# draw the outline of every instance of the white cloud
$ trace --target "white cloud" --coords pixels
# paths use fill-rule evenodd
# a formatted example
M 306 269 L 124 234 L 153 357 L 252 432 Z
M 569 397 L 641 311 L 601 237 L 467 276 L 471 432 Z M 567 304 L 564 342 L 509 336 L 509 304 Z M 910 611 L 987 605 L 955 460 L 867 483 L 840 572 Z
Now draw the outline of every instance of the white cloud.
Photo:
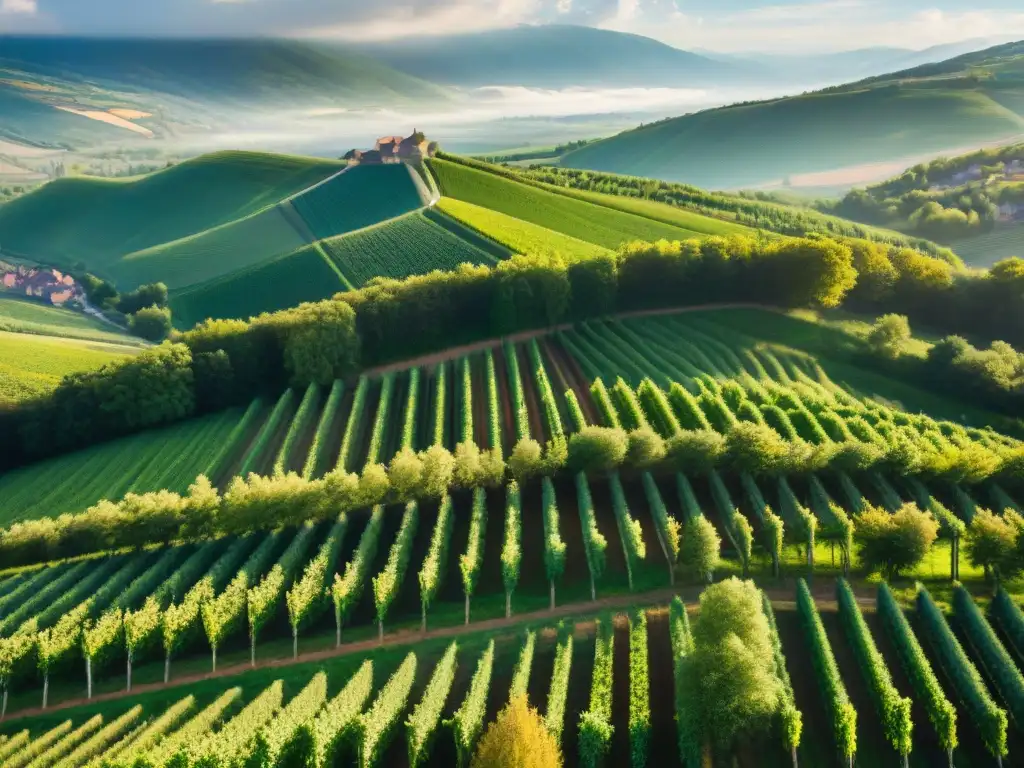
M 640 5 L 640 0 L 618 0 L 617 13 L 616 11 L 615 21 L 622 22 L 627 22 L 635 18 L 638 13 Z
M 572 11 L 573 0 L 557 0 L 556 9 L 559 14 L 566 14 Z
M 22 14 L 33 15 L 37 13 L 37 0 L 0 0 L 0 13 L 7 14 Z
M 684 49 L 698 48 L 728 52 L 756 51 L 794 54 L 847 50 L 877 46 L 923 49 L 931 46 L 974 38 L 1024 36 L 1024 12 L 995 10 L 953 11 L 931 9 L 894 17 L 892 8 L 866 0 L 834 0 L 822 3 L 774 5 L 723 16 L 675 14 L 668 20 L 642 15 L 631 20 L 616 19 L 603 25 L 616 30 L 646 35 Z
M 375 41 L 420 35 L 436 35 L 461 33 L 508 27 L 534 20 L 540 7 L 540 0 L 455 0 L 455 2 L 433 5 L 421 10 L 416 4 L 398 5 L 376 13 L 370 18 L 355 22 L 296 30 L 294 34 L 300 37 L 320 37 L 356 41 Z

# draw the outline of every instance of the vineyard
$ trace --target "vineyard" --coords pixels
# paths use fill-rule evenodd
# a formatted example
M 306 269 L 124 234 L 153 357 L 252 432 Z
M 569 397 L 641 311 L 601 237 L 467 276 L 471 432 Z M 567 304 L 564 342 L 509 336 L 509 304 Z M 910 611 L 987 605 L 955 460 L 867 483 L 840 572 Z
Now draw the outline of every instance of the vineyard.
M 798 580 L 795 608 L 780 609 L 748 582 L 730 581 L 703 594 L 696 612 L 677 597 L 671 605 L 507 631 L 503 634 L 469 633 L 455 640 L 428 638 L 408 647 L 385 648 L 326 661 L 258 671 L 12 721 L 0 727 L 0 754 L 5 766 L 50 765 L 72 766 L 203 765 L 214 759 L 261 765 L 466 765 L 487 725 L 513 697 L 525 694 L 572 765 L 687 765 L 701 750 L 701 709 L 708 704 L 688 694 L 701 657 L 718 632 L 731 630 L 761 647 L 761 661 L 773 689 L 772 728 L 749 735 L 749 744 L 737 751 L 740 765 L 789 766 L 792 756 L 807 765 L 895 764 L 906 756 L 909 766 L 994 764 L 1021 743 L 1009 714 L 1018 703 L 1011 689 L 1016 664 L 969 596 L 958 597 L 954 615 L 945 617 L 924 588 L 917 596 L 917 607 L 905 615 L 884 583 L 875 598 L 856 599 L 846 582 L 838 580 L 834 595 Z M 725 591 L 740 594 L 751 613 L 722 617 L 716 602 Z M 250 568 L 276 548 L 265 539 L 246 554 L 239 549 L 232 556 Z M 675 665 L 675 683 L 651 684 L 658 673 Z M 705 694 L 710 697 L 730 694 L 720 679 Z M 198 549 L 172 572 L 172 579 L 200 555 Z M 148 581 L 166 555 L 135 579 Z M 1010 666 L 1000 674 L 992 665 L 998 657 Z M 278 565 L 293 551 L 298 537 L 279 556 Z M 969 640 L 964 646 L 955 638 L 954 628 Z M 93 659 L 115 657 L 101 651 Z
M 351 234 L 324 240 L 320 245 L 353 287 L 360 287 L 375 276 L 398 278 L 427 273 L 435 269 L 452 270 L 462 263 L 493 264 L 497 262 L 493 255 L 451 231 L 454 222 L 446 227 L 421 212 L 413 212 L 393 221 L 386 222 Z

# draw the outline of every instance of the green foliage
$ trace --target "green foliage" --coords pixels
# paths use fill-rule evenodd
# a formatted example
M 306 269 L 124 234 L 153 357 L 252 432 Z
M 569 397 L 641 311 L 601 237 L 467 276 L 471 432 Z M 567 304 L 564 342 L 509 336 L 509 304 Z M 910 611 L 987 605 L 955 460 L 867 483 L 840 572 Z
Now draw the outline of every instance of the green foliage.
M 629 440 L 625 432 L 619 428 L 614 428 L 585 425 L 571 435 L 568 444 L 567 464 L 572 470 L 592 474 L 607 472 L 620 466 L 625 462 L 629 448 Z
M 169 336 L 172 329 L 171 312 L 170 308 L 164 307 L 151 306 L 140 309 L 129 316 L 129 330 L 135 335 L 152 342 L 157 343 L 163 341 Z
M 946 696 L 906 617 L 886 583 L 882 581 L 879 585 L 877 604 L 879 616 L 897 652 L 902 666 L 938 737 L 940 746 L 948 752 L 952 752 L 958 744 L 957 731 L 957 711 Z
M 533 661 L 536 641 L 536 632 L 527 630 L 512 678 L 509 698 L 510 702 L 518 697 L 527 695 L 530 675 Z
M 846 759 L 852 758 L 856 751 L 856 737 L 857 713 L 848 696 L 817 609 L 805 582 L 802 578 L 798 580 L 797 597 L 797 610 L 805 631 L 817 680 L 821 688 L 830 721 L 837 750 Z
M 226 766 L 242 758 L 245 748 L 261 729 L 280 714 L 283 702 L 283 683 L 279 679 L 265 689 L 236 715 L 225 723 L 223 727 L 214 733 L 207 733 L 201 741 L 181 744 L 174 756 L 184 756 L 187 761 L 185 765 L 214 766 Z
M 539 346 L 536 339 L 531 339 L 527 346 L 531 365 L 541 401 L 541 405 L 543 409 L 548 432 L 552 439 L 565 437 L 565 433 L 554 394 L 541 354 Z
M 679 559 L 682 564 L 699 578 L 709 582 L 718 566 L 720 561 L 721 540 L 712 523 L 702 515 L 690 517 L 683 531 Z
M 209 705 L 190 719 L 180 728 L 174 731 L 151 747 L 146 748 L 132 749 L 122 756 L 118 766 L 128 766 L 141 765 L 147 768 L 158 768 L 191 745 L 197 745 L 210 734 L 213 728 L 226 717 L 242 697 L 242 688 L 234 687 L 223 693 Z
M 409 653 L 396 671 L 381 690 L 368 710 L 356 718 L 352 728 L 352 739 L 356 746 L 358 765 L 362 768 L 367 768 L 376 765 L 389 743 L 393 730 L 406 706 L 414 683 L 417 661 L 415 653 Z
M 992 699 L 980 674 L 951 630 L 941 611 L 925 588 L 919 588 L 916 601 L 917 611 L 922 631 L 941 669 L 967 714 L 977 729 L 989 752 L 997 757 L 1007 754 L 1007 715 Z
M 630 688 L 629 713 L 630 756 L 632 768 L 644 768 L 647 764 L 651 736 L 650 681 L 648 675 L 647 616 L 641 609 L 630 614 L 629 619 L 629 647 L 630 671 L 629 684 Z
M 608 391 L 601 378 L 597 378 L 592 384 L 590 390 L 592 398 L 600 414 L 605 426 L 609 428 L 623 428 L 618 412 L 612 401 L 611 396 Z
M 660 536 L 663 541 L 670 567 L 672 569 L 679 558 L 681 534 L 681 525 L 674 517 L 669 514 L 653 476 L 645 472 L 642 477 L 643 485 L 649 508 L 654 519 Z
M 447 566 L 446 562 L 454 523 L 453 503 L 447 495 L 441 502 L 427 554 L 418 576 L 424 620 L 424 627 L 426 613 L 441 588 Z
M 850 586 L 844 579 L 839 579 L 836 586 L 840 617 L 855 653 L 880 717 L 886 738 L 898 753 L 905 756 L 910 753 L 912 746 L 911 700 L 900 695 L 892 681 L 887 665 L 876 645 Z
M 1013 718 L 1017 722 L 1021 722 L 1024 717 L 1024 679 L 1012 658 L 967 591 L 961 584 L 954 587 L 953 600 L 954 613 L 968 643 Z
M 445 721 L 446 725 L 451 728 L 456 748 L 459 766 L 468 765 L 476 746 L 477 741 L 482 731 L 486 714 L 488 693 L 492 675 L 494 655 L 494 641 L 490 640 L 486 649 L 479 659 L 465 698 L 459 708 L 450 720 Z
M 589 708 L 581 714 L 579 725 L 579 758 L 581 765 L 593 768 L 602 764 L 610 749 L 613 729 L 611 722 L 613 682 L 614 636 L 614 624 L 613 617 L 609 616 L 597 621 L 597 633 L 595 641 L 595 656 L 591 681 Z
M 530 766 L 534 768 L 559 768 L 562 764 L 562 758 L 556 741 L 545 727 L 544 722 L 535 709 L 530 708 L 524 694 L 513 698 L 507 706 L 503 709 L 481 738 L 479 746 L 471 764 L 475 768 L 517 768 L 521 766 Z
M 261 427 L 256 438 L 249 447 L 243 459 L 237 475 L 244 477 L 251 472 L 258 472 L 266 462 L 265 452 L 287 417 L 296 397 L 294 389 L 287 389 L 277 401 L 273 409 Z
M 421 699 L 407 719 L 405 724 L 408 744 L 410 768 L 415 768 L 423 761 L 429 759 L 430 751 L 443 710 L 455 677 L 456 665 L 457 644 L 452 642 L 436 666 Z
M 728 750 L 747 735 L 765 728 L 779 712 L 784 700 L 782 683 L 777 677 L 769 624 L 763 612 L 760 593 L 752 583 L 731 578 L 705 589 L 701 596 L 700 617 L 693 630 L 693 651 L 682 656 L 677 701 L 686 707 L 680 718 L 681 744 L 686 752 L 698 743 L 709 743 Z M 677 626 L 677 642 L 685 645 L 682 628 Z
M 382 377 L 378 404 L 367 453 L 367 460 L 368 464 L 384 462 L 386 458 L 383 454 L 386 449 L 384 443 L 385 436 L 392 403 L 395 378 L 394 374 L 386 374 Z
M 1000 586 L 990 605 L 989 611 L 991 619 L 997 624 L 1008 644 L 1019 654 L 1024 645 L 1024 614 L 1005 590 Z
M 398 532 L 389 552 L 388 560 L 384 568 L 372 581 L 372 586 L 377 618 L 382 634 L 384 621 L 391 605 L 399 591 L 409 563 L 418 526 L 419 512 L 417 503 L 413 501 L 406 505 Z
M 964 544 L 964 549 L 972 565 L 985 568 L 997 578 L 1004 576 L 1011 576 L 1021 568 L 1017 554 L 1017 542 L 1021 528 L 1014 524 L 1014 518 L 1020 519 L 1012 510 L 1005 516 L 996 515 L 984 509 L 977 512 L 967 529 Z
M 487 519 L 486 492 L 481 488 L 474 490 L 468 541 L 465 553 L 460 557 L 459 566 L 465 595 L 467 603 L 467 621 L 468 619 L 468 602 L 475 589 L 483 559 Z
M 905 315 L 887 314 L 878 318 L 865 339 L 868 347 L 873 353 L 892 360 L 897 359 L 903 352 L 908 342 L 912 339 L 912 335 L 908 319 Z
M 324 542 L 313 559 L 306 564 L 301 576 L 287 591 L 286 598 L 289 620 L 293 633 L 293 637 L 297 637 L 299 630 L 311 623 L 322 614 L 329 604 L 328 591 L 331 578 L 334 574 L 348 525 L 348 515 L 342 515 L 332 526 Z
M 634 573 L 640 568 L 640 564 L 646 559 L 646 545 L 643 540 L 642 531 L 639 521 L 632 517 L 625 498 L 625 493 L 618 473 L 613 473 L 609 478 L 609 483 L 612 499 L 612 505 L 625 555 L 630 585 L 632 589 Z
M 511 481 L 506 488 L 506 495 L 504 537 L 501 553 L 502 579 L 506 595 L 510 597 L 519 581 L 522 556 L 522 519 L 521 494 L 518 483 Z
M 503 356 L 507 372 L 511 404 L 514 415 L 516 440 L 517 444 L 531 437 L 528 413 L 519 365 L 517 347 L 511 342 L 505 341 L 503 345 Z
M 314 753 L 312 740 L 308 738 L 310 726 L 327 700 L 327 675 L 321 671 L 314 675 L 310 682 L 296 695 L 289 702 L 272 721 L 259 730 L 243 751 L 245 755 L 245 765 L 254 768 L 271 768 L 282 765 L 308 764 L 312 761 Z
M 767 595 L 762 592 L 762 608 L 769 625 L 775 673 L 782 685 L 782 702 L 779 715 L 784 746 L 794 754 L 800 746 L 803 726 L 802 712 L 796 707 L 795 694 L 787 667 L 773 609 Z
M 924 559 L 938 535 L 938 525 L 930 513 L 921 511 L 914 504 L 905 504 L 892 514 L 869 505 L 857 516 L 854 537 L 859 546 L 859 558 L 868 569 L 880 569 L 888 576 L 913 567 Z
M 327 703 L 312 722 L 300 725 L 300 731 L 305 730 L 308 734 L 308 741 L 312 742 L 312 765 L 321 768 L 333 765 L 342 743 L 359 716 L 364 704 L 372 692 L 373 665 L 371 660 L 366 660 L 336 696 Z
M 273 474 L 283 474 L 289 469 L 289 465 L 294 462 L 293 452 L 296 444 L 300 437 L 308 428 L 314 416 L 319 398 L 319 386 L 314 382 L 309 385 L 289 426 L 284 440 L 279 449 L 273 465 Z
M 560 633 L 554 656 L 554 663 L 547 700 L 544 719 L 546 728 L 560 746 L 565 720 L 565 710 L 574 645 L 571 632 L 563 629 Z
M 368 574 L 377 553 L 384 514 L 384 506 L 375 506 L 371 513 L 352 559 L 346 566 L 343 575 L 335 574 L 331 588 L 336 624 L 337 638 L 340 644 L 341 627 L 362 595 L 365 588 Z
M 366 376 L 361 376 L 354 394 L 349 417 L 345 428 L 335 469 L 342 471 L 353 470 L 351 453 L 354 449 L 354 443 L 357 438 L 356 431 L 365 412 L 370 383 Z

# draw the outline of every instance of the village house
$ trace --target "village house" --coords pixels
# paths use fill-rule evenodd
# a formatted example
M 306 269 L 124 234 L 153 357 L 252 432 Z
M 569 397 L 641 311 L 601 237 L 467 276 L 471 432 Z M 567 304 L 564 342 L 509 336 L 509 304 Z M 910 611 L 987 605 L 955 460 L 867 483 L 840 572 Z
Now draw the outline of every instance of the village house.
M 427 140 L 422 132 L 414 131 L 409 137 L 393 136 L 386 136 L 377 139 L 373 150 L 352 150 L 345 155 L 344 159 L 362 164 L 383 164 L 405 161 L 417 162 L 434 155 L 437 146 Z
M 77 284 L 71 275 L 67 275 L 55 269 L 38 269 L 19 266 L 4 273 L 0 281 L 4 290 L 38 299 L 56 306 L 61 306 L 85 296 L 81 286 Z

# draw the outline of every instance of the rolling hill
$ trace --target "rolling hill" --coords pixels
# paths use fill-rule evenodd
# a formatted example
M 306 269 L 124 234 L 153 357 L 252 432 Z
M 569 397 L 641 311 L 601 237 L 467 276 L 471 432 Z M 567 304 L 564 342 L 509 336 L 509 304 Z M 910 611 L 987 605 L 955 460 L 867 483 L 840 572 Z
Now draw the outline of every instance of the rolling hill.
M 935 160 L 913 166 L 897 176 L 866 188 L 853 190 L 837 202 L 818 204 L 834 213 L 855 220 L 884 226 L 949 244 L 969 265 L 986 268 L 1002 258 L 1024 255 L 1024 144 L 1014 144 Z
M 728 106 L 649 124 L 571 152 L 560 158 L 563 166 L 666 179 L 713 187 L 737 187 L 779 183 L 791 175 L 824 172 L 1002 140 L 1024 133 L 1024 43 L 1013 43 L 861 82 L 794 97 Z
M 647 37 L 608 30 L 572 25 L 524 25 L 515 28 L 449 36 L 423 37 L 358 46 L 359 51 L 395 69 L 439 84 L 466 87 L 499 86 L 521 86 L 547 88 L 656 86 L 669 87 L 708 85 L 752 77 L 755 67 L 720 61 L 674 48 Z

